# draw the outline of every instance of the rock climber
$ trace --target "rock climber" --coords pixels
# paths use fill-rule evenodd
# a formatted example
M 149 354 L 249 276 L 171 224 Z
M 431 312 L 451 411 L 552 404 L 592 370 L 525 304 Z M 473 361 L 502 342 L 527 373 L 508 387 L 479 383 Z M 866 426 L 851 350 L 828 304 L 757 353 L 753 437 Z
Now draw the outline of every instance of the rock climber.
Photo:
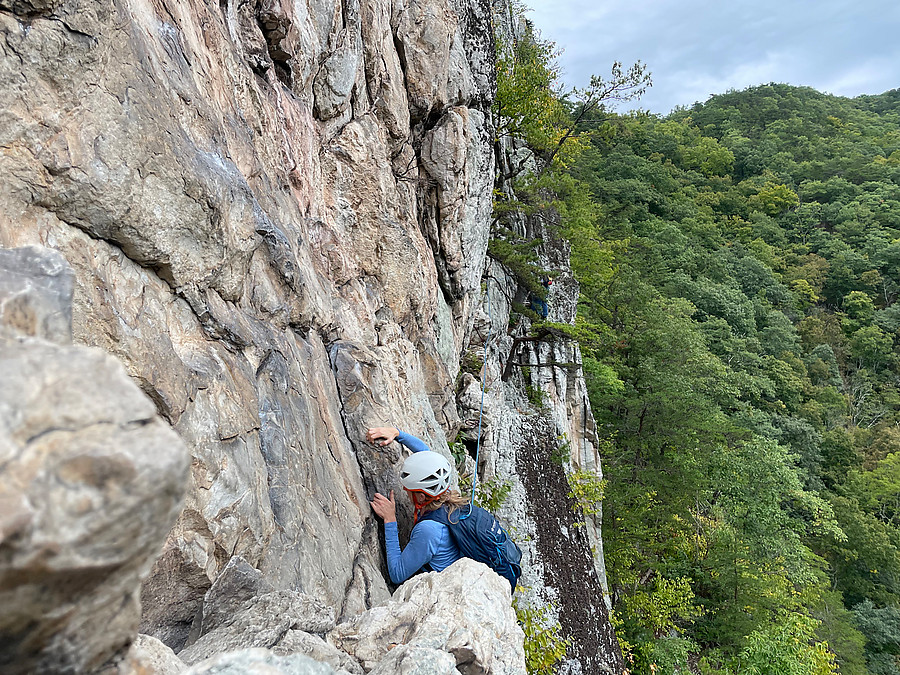
M 390 492 L 390 499 L 377 492 L 370 503 L 374 512 L 384 521 L 388 570 L 394 584 L 401 584 L 427 564 L 433 571 L 441 571 L 463 557 L 453 539 L 447 526 L 434 520 L 419 520 L 420 515 L 447 505 L 449 513 L 470 503 L 450 487 L 453 471 L 449 460 L 439 453 L 430 450 L 421 439 L 392 427 L 378 427 L 367 430 L 366 440 L 383 448 L 395 440 L 414 452 L 405 461 L 401 470 L 401 483 L 415 509 L 415 523 L 407 546 L 401 550 L 399 543 L 394 492 Z
M 544 290 L 541 294 L 531 293 L 529 305 L 531 310 L 539 314 L 542 320 L 546 320 L 549 313 L 548 299 L 550 286 L 552 285 L 552 279 L 548 276 L 541 277 L 541 284 Z

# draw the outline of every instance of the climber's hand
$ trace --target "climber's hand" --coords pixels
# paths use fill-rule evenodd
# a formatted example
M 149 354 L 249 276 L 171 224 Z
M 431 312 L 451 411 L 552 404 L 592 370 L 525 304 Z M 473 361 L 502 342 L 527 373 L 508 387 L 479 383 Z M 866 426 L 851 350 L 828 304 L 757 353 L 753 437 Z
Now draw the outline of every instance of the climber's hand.
M 390 500 L 380 493 L 376 493 L 373 500 L 370 504 L 373 510 L 385 523 L 392 522 L 396 522 L 396 505 L 393 489 L 390 493 Z
M 367 441 L 383 447 L 388 445 L 398 437 L 399 433 L 398 429 L 390 427 L 377 427 L 368 429 L 366 436 Z

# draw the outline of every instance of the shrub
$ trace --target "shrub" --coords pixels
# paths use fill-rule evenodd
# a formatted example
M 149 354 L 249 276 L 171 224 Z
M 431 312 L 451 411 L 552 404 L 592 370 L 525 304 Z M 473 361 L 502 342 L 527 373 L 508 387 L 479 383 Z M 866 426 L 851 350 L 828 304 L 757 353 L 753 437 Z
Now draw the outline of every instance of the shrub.
M 585 517 L 599 514 L 601 510 L 601 504 L 604 498 L 607 481 L 602 479 L 593 472 L 583 469 L 568 474 L 568 480 L 570 487 L 569 497 L 575 500 L 574 511 L 582 513 Z
M 527 672 L 531 675 L 552 675 L 555 665 L 565 657 L 570 641 L 560 635 L 561 627 L 558 621 L 550 621 L 550 607 L 521 607 L 516 596 L 513 601 L 513 606 L 516 613 L 517 619 L 525 634 L 525 640 L 524 644 Z

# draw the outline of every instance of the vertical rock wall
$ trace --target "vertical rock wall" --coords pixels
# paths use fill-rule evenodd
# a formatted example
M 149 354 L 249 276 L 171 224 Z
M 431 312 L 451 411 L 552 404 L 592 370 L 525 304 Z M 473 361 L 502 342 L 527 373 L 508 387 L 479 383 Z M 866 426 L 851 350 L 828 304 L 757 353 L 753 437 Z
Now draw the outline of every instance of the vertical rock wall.
M 263 571 L 276 587 L 304 591 L 351 615 L 387 597 L 374 521 L 367 502 L 373 490 L 390 488 L 397 456 L 377 452 L 362 441 L 367 425 L 395 423 L 444 448 L 458 424 L 452 384 L 470 328 L 486 250 L 493 174 L 489 109 L 493 86 L 490 7 L 480 2 L 450 5 L 442 0 L 246 1 L 104 0 L 1 0 L 0 16 L 0 245 L 9 248 L 38 243 L 60 250 L 75 270 L 74 338 L 116 355 L 192 450 L 191 484 L 187 504 L 144 588 L 144 629 L 177 649 L 184 645 L 203 594 L 230 558 L 239 554 Z

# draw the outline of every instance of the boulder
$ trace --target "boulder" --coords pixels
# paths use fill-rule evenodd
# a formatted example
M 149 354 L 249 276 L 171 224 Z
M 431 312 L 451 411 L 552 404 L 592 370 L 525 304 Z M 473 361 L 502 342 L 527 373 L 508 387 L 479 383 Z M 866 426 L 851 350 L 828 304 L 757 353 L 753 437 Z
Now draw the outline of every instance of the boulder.
M 320 663 L 302 655 L 279 656 L 266 649 L 254 648 L 219 655 L 197 664 L 186 671 L 183 675 L 345 675 L 325 664 Z
M 275 591 L 247 601 L 240 610 L 230 615 L 220 612 L 213 614 L 222 618 L 222 623 L 211 630 L 178 654 L 185 663 L 192 665 L 218 654 L 244 648 L 267 648 L 278 644 L 290 629 L 322 633 L 334 627 L 334 611 L 312 598 L 296 591 Z
M 450 655 L 457 670 L 462 673 L 488 675 L 525 675 L 524 636 L 510 603 L 510 588 L 508 582 L 484 565 L 464 557 L 442 572 L 419 574 L 401 586 L 386 605 L 376 607 L 354 619 L 336 626 L 326 637 L 334 645 L 357 659 L 366 671 L 382 674 L 413 672 L 437 675 L 454 671 L 444 669 L 439 660 L 432 660 L 435 670 L 416 670 L 415 663 L 428 659 L 425 653 L 414 649 L 436 650 Z M 398 646 L 406 646 L 404 652 L 393 653 Z
M 371 671 L 368 675 L 457 675 L 461 672 L 456 668 L 456 660 L 454 656 L 444 651 L 428 647 L 405 645 L 399 645 L 391 650 L 385 658 Z
M 31 334 L 67 339 L 65 295 L 71 292 L 71 278 L 60 265 L 49 272 L 45 262 L 55 257 L 32 250 L 15 259 L 36 262 L 35 279 L 27 280 L 27 265 L 19 267 L 12 280 L 26 290 L 20 298 L 37 298 L 19 305 L 28 308 L 33 322 L 9 321 L 0 337 L 0 607 L 0 671 L 6 674 L 45 672 L 90 672 L 127 650 L 137 631 L 140 616 L 139 589 L 180 510 L 187 482 L 188 452 L 175 432 L 157 416 L 153 403 L 134 384 L 118 361 L 98 349 L 54 344 Z M 9 276 L 0 271 L 0 288 L 11 288 Z M 22 317 L 17 311 L 3 319 Z
M 285 635 L 271 651 L 278 655 L 302 654 L 315 660 L 329 665 L 341 672 L 346 672 L 352 675 L 363 675 L 364 671 L 360 665 L 347 654 L 337 649 L 318 636 L 299 630 L 290 630 Z
M 195 638 L 208 633 L 232 620 L 236 613 L 252 605 L 255 597 L 276 590 L 263 577 L 261 572 L 240 556 L 235 556 L 228 563 L 222 572 L 205 594 Z
M 138 634 L 131 647 L 123 664 L 118 668 L 117 675 L 179 675 L 188 667 L 175 654 L 172 650 L 159 640 L 151 636 Z

